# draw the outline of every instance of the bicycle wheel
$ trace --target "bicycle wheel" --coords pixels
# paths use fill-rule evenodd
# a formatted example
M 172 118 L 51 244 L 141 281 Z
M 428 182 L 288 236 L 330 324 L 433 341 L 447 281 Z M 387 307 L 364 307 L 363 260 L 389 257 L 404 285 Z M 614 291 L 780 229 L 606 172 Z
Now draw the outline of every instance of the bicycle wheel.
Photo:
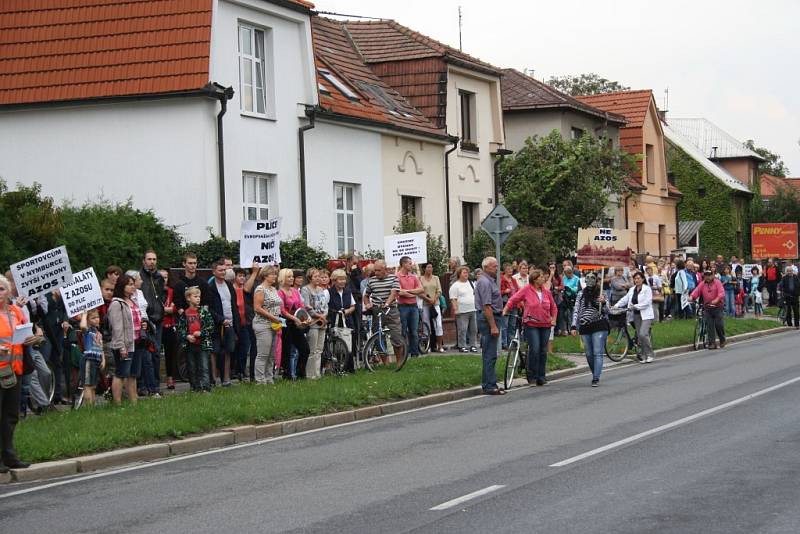
M 626 334 L 626 326 L 612 326 L 612 327 L 606 340 L 606 355 L 611 361 L 618 362 L 622 361 L 627 355 L 629 348 L 628 338 Z
M 402 345 L 403 349 L 402 351 L 403 355 L 402 359 L 397 359 L 396 352 L 395 353 L 396 366 L 395 371 L 399 371 L 402 369 L 409 359 L 408 348 L 408 344 L 403 340 L 401 340 Z M 389 341 L 391 337 L 387 336 L 387 344 Z M 395 346 L 392 344 L 393 348 Z
M 84 393 L 85 391 L 83 387 L 79 387 L 74 394 L 72 400 L 72 409 L 75 410 L 79 409 L 81 407 L 84 397 Z
M 383 364 L 381 356 L 385 356 L 385 352 L 380 349 L 381 344 L 380 341 L 380 335 L 376 333 L 371 336 L 366 342 L 362 351 L 362 357 L 364 365 L 368 371 L 373 372 Z
M 344 340 L 335 337 L 332 341 L 330 349 L 331 361 L 331 368 L 334 373 L 338 375 L 342 375 L 346 372 L 348 361 L 350 357 L 350 353 Z
M 48 359 L 46 364 L 50 372 L 50 376 L 49 387 L 45 393 L 47 394 L 49 403 L 53 404 L 52 403 L 55 395 L 56 383 L 56 375 L 55 368 Z
M 428 332 L 428 330 L 423 323 L 420 323 L 420 326 L 418 330 L 418 343 L 420 354 L 426 354 L 429 352 L 431 344 L 431 337 Z
M 699 318 L 695 322 L 694 336 L 693 341 L 693 346 L 694 350 L 698 350 L 701 348 L 706 348 L 704 322 Z
M 507 350 L 507 355 L 504 376 L 504 389 L 507 390 L 511 387 L 518 366 L 518 362 L 520 351 L 519 341 L 515 339 L 511 341 Z

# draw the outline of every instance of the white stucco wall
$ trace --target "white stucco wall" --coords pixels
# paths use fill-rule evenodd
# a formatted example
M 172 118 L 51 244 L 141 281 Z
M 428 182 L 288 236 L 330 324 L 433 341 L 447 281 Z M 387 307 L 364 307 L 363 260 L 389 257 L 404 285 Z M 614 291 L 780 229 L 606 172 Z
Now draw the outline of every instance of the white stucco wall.
M 318 121 L 315 128 L 306 132 L 306 170 L 308 209 L 308 239 L 311 244 L 320 245 L 332 256 L 337 255 L 334 183 L 355 184 L 355 249 L 360 252 L 370 248 L 383 250 L 383 206 L 381 200 L 383 196 L 383 187 L 381 177 L 381 133 Z
M 39 181 L 44 195 L 53 197 L 57 202 L 72 201 L 79 204 L 103 199 L 122 203 L 131 197 L 134 206 L 141 209 L 151 209 L 168 224 L 173 225 L 189 240 L 204 240 L 208 238 L 207 226 L 218 228 L 216 132 L 215 114 L 219 104 L 211 99 L 195 98 L 43 108 L 0 112 L 0 175 L 13 187 L 16 182 L 28 185 Z
M 211 55 L 211 80 L 220 84 L 234 87 L 235 95 L 224 118 L 225 142 L 226 206 L 229 239 L 238 239 L 239 229 L 243 214 L 242 173 L 247 172 L 266 174 L 274 177 L 270 187 L 270 216 L 281 216 L 286 235 L 297 235 L 302 232 L 299 174 L 298 128 L 308 122 L 302 115 L 303 105 L 317 103 L 316 83 L 314 79 L 309 17 L 262 0 L 216 0 L 214 7 Z M 251 116 L 241 111 L 238 56 L 238 28 L 240 21 L 266 30 L 267 84 L 268 117 Z

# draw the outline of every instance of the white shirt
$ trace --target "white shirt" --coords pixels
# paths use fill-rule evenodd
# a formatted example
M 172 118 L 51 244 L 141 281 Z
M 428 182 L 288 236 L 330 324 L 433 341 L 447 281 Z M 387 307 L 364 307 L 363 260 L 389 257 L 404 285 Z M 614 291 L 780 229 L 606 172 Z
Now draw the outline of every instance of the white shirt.
M 457 299 L 458 306 L 457 313 L 465 313 L 474 312 L 475 310 L 474 290 L 472 284 L 468 281 L 465 282 L 457 281 L 451 285 L 449 292 L 450 299 Z
M 215 279 L 216 284 L 222 305 L 223 316 L 225 320 L 233 321 L 233 315 L 232 308 L 231 295 L 228 287 L 226 282 L 224 281 L 220 283 Z

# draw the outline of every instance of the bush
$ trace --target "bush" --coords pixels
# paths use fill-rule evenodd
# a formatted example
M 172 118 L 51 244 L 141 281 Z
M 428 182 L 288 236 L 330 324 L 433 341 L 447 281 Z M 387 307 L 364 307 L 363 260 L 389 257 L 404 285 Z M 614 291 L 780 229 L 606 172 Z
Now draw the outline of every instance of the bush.
M 400 234 L 426 231 L 427 261 L 433 264 L 434 272 L 440 274 L 445 272 L 447 267 L 447 263 L 449 259 L 444 242 L 444 238 L 440 235 L 434 236 L 429 225 L 424 224 L 424 222 L 409 215 L 403 215 L 397 222 L 393 229 L 395 233 Z
M 293 269 L 299 269 L 304 271 L 310 268 L 326 268 L 329 257 L 323 249 L 312 247 L 304 237 L 299 236 L 294 238 L 280 243 L 281 265 Z
M 502 252 L 502 263 L 510 262 L 516 259 L 525 259 L 529 264 L 546 269 L 548 262 L 554 259 L 554 256 L 549 245 L 547 232 L 543 229 L 523 226 L 518 226 L 503 245 Z
M 198 265 L 202 267 L 210 267 L 213 262 L 222 257 L 230 257 L 236 265 L 239 261 L 239 241 L 230 241 L 220 236 L 217 236 L 211 233 L 210 238 L 204 242 L 200 243 L 188 243 L 183 248 L 182 255 L 186 252 L 192 252 L 198 256 Z M 181 266 L 179 262 L 175 267 Z
M 468 241 L 464 257 L 464 262 L 473 269 L 481 266 L 483 259 L 488 256 L 494 256 L 496 252 L 494 242 L 491 236 L 482 229 L 475 232 Z
M 41 197 L 41 184 L 35 183 L 29 187 L 17 183 L 17 191 L 9 191 L 5 181 L 0 178 L 0 226 L 3 230 L 0 234 L 0 266 L 4 271 L 12 264 L 44 251 L 60 245 L 60 238 L 63 232 L 63 224 L 60 210 L 55 206 L 52 197 Z

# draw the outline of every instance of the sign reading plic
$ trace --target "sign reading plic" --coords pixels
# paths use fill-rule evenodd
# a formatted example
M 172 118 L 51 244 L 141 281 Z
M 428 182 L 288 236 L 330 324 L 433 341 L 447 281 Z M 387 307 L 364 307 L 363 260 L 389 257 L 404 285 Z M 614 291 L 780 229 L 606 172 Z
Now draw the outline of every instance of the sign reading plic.
M 65 246 L 61 246 L 39 254 L 17 263 L 11 265 L 12 276 L 19 295 L 31 299 L 50 292 L 72 281 L 72 273 L 68 255 Z
M 104 302 L 99 281 L 92 267 L 73 274 L 73 279 L 72 283 L 65 285 L 61 288 L 62 299 L 66 308 L 67 316 L 73 317 L 79 314 L 85 310 L 90 310 L 101 306 Z
M 281 263 L 280 250 L 280 218 L 256 221 L 242 221 L 240 236 L 240 265 L 249 266 L 254 262 L 260 265 L 275 265 Z

